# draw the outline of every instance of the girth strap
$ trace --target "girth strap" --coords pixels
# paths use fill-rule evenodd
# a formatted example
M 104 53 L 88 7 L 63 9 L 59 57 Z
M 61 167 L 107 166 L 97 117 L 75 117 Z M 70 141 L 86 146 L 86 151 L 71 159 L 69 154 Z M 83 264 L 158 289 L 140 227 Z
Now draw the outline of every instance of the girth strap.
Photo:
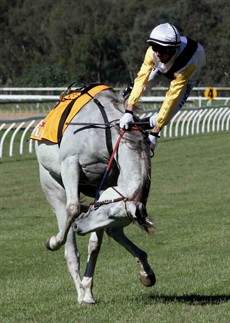
M 75 134 L 86 129 L 94 128 L 98 128 L 105 129 L 106 145 L 108 150 L 109 156 L 111 156 L 113 152 L 113 150 L 112 139 L 110 122 L 109 121 L 104 107 L 100 102 L 98 99 L 96 99 L 88 93 L 87 93 L 92 99 L 95 104 L 96 104 L 100 111 L 104 120 L 104 124 L 96 123 L 82 123 L 84 126 L 79 129 L 75 130 L 74 133 Z M 81 125 L 81 123 L 76 123 L 79 125 Z
M 71 101 L 66 108 L 62 114 L 62 115 L 59 122 L 57 137 L 58 139 L 58 145 L 59 147 L 62 139 L 63 134 L 62 133 L 64 125 L 69 114 L 75 102 L 78 98 L 77 96 L 75 99 L 71 100 Z
M 102 115 L 104 122 L 104 124 L 96 124 L 90 123 L 79 129 L 74 131 L 74 135 L 75 134 L 80 131 L 87 129 L 94 128 L 100 128 L 105 129 L 106 145 L 108 150 L 109 156 L 111 156 L 113 152 L 113 150 L 112 139 L 110 122 L 109 121 L 104 107 L 100 102 L 99 100 L 90 95 L 90 93 L 86 92 L 92 99 L 99 109 Z M 80 123 L 79 124 L 80 126 Z
M 64 96 L 64 100 L 70 100 L 70 102 L 66 107 L 62 114 L 58 125 L 57 136 L 57 140 L 59 147 L 61 142 L 63 134 L 63 130 L 66 123 L 67 118 L 72 118 L 73 114 L 72 109 L 73 108 L 76 101 L 78 100 L 79 105 L 78 108 L 80 108 L 76 111 L 76 109 L 74 110 L 77 114 L 77 111 L 83 107 L 86 103 L 88 103 L 90 99 L 94 99 L 94 95 L 95 95 L 101 91 L 110 88 L 109 86 L 101 84 L 91 84 L 90 86 L 86 87 L 73 91 L 71 91 L 71 87 L 74 83 L 73 84 L 69 86 L 67 90 L 65 91 L 65 95 L 70 97 L 65 97 Z M 78 94 L 77 97 L 71 98 L 72 94 Z M 88 95 L 89 99 L 84 99 L 88 96 L 85 95 Z
M 101 104 L 99 100 L 93 97 L 90 93 L 86 91 L 85 93 L 89 95 L 92 99 L 95 104 L 96 104 L 100 111 L 103 117 L 105 125 L 108 125 L 109 123 L 109 121 L 106 113 L 104 109 L 105 109 L 103 105 Z M 110 157 L 113 151 L 112 140 L 111 131 L 110 127 L 105 127 L 106 144 Z M 84 127 L 84 129 L 89 128 L 89 127 L 92 128 L 92 126 L 86 126 L 88 127 Z M 82 131 L 82 128 L 81 129 Z
M 111 156 L 113 152 L 112 138 L 111 131 L 110 127 L 106 127 L 105 129 L 106 143 L 109 154 Z M 109 124 L 109 121 L 106 113 L 104 109 L 104 107 L 100 102 L 100 101 L 94 98 L 93 99 L 94 103 L 98 106 L 103 117 L 104 121 L 105 124 Z

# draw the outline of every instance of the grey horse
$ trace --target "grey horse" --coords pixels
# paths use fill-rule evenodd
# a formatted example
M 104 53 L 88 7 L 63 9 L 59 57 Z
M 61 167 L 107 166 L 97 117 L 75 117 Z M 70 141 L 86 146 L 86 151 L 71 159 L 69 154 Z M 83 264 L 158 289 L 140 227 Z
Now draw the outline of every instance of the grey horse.
M 65 248 L 65 256 L 68 268 L 75 284 L 79 304 L 94 304 L 95 300 L 92 293 L 93 279 L 96 263 L 103 237 L 104 231 L 117 242 L 127 249 L 140 265 L 140 280 L 146 286 L 151 286 L 155 284 L 155 275 L 147 260 L 147 254 L 130 241 L 124 233 L 123 228 L 132 222 L 136 223 L 148 233 L 154 228 L 147 215 L 146 206 L 151 180 L 151 166 L 149 142 L 144 132 L 139 129 L 124 132 L 116 151 L 113 151 L 121 132 L 117 124 L 125 109 L 125 104 L 113 89 L 107 89 L 97 94 L 76 114 L 64 132 L 59 144 L 45 139 L 36 142 L 36 153 L 39 165 L 40 180 L 42 189 L 57 218 L 59 232 L 47 240 L 46 247 L 50 250 L 58 250 L 63 244 Z M 80 277 L 80 261 L 76 241 L 76 234 L 84 234 L 91 232 L 89 241 L 87 266 L 83 278 Z M 81 204 L 80 193 L 95 199 L 90 207 Z M 114 156 L 109 171 L 107 168 L 113 152 Z M 104 176 L 104 181 L 102 187 L 100 186 Z

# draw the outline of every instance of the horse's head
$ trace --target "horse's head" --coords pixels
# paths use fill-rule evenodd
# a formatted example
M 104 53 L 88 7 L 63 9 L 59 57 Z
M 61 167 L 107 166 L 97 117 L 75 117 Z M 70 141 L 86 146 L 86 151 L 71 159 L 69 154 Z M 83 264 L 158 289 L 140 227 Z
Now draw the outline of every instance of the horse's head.
M 90 232 L 96 231 L 108 227 L 123 227 L 128 225 L 132 222 L 136 223 L 142 228 L 149 233 L 153 231 L 153 224 L 148 218 L 145 205 L 140 202 L 135 202 L 128 199 L 120 193 L 118 187 L 114 188 L 112 187 L 105 190 L 101 195 L 98 201 L 92 204 L 89 209 L 87 213 L 81 214 L 75 221 L 73 226 L 76 233 L 80 235 L 84 235 Z

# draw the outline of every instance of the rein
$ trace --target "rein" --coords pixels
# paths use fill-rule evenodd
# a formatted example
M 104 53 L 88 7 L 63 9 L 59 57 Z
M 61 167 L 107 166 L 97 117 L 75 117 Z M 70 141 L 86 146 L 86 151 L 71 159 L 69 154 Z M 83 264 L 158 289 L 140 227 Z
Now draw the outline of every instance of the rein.
M 134 218 L 127 208 L 126 202 L 131 200 L 120 193 L 115 187 L 110 187 L 121 196 L 114 199 L 99 201 L 98 202 L 100 192 L 111 167 L 116 151 L 117 151 L 122 138 L 126 130 L 123 129 L 120 133 L 115 146 L 113 150 L 112 154 L 110 158 L 101 182 L 99 187 L 96 193 L 96 196 L 93 202 L 90 203 L 90 207 L 91 206 L 95 208 L 98 208 L 103 205 L 114 203 L 122 201 L 124 202 L 124 204 L 127 216 L 130 220 L 132 222 L 134 222 Z M 131 128 L 132 130 L 139 131 L 145 134 L 145 131 L 140 127 L 134 124 Z
M 122 131 L 121 131 L 115 146 L 112 153 L 109 161 L 104 174 L 102 180 L 98 189 L 96 193 L 96 196 L 93 203 L 92 204 L 96 203 L 100 203 L 100 205 L 104 204 L 108 204 L 108 202 L 104 203 L 104 201 L 102 202 L 97 202 L 99 198 L 99 194 L 102 188 L 106 178 L 110 170 L 114 157 L 115 154 L 118 149 L 119 145 L 124 134 L 126 130 L 122 129 Z M 136 125 L 133 125 L 131 128 L 132 130 L 139 131 L 144 133 L 144 130 L 140 127 Z M 120 192 L 119 192 L 113 188 L 118 194 L 122 196 L 122 198 L 119 198 L 118 202 L 119 201 L 122 199 L 124 200 L 124 199 L 128 200 L 125 197 L 120 194 Z M 110 203 L 112 203 L 111 201 Z
M 120 134 L 117 141 L 110 158 L 109 162 L 107 166 L 104 174 L 100 185 L 97 191 L 96 196 L 94 202 L 96 202 L 99 198 L 99 194 L 101 189 L 108 174 L 112 164 L 114 157 L 115 154 L 118 149 L 120 142 L 125 132 L 124 128 L 120 133 Z

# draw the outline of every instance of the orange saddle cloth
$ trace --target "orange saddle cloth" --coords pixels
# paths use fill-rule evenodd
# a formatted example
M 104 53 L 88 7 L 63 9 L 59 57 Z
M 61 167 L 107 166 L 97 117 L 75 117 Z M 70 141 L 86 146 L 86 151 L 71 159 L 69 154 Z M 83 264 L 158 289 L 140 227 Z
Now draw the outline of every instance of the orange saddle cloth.
M 74 91 L 71 93 L 64 96 L 61 100 L 48 114 L 45 119 L 41 121 L 32 133 L 29 139 L 40 140 L 45 139 L 50 141 L 54 143 L 58 143 L 60 139 L 59 136 L 60 131 L 62 135 L 73 118 L 81 109 L 84 105 L 90 101 L 95 95 L 103 90 L 111 88 L 109 86 L 100 84 L 92 86 L 81 91 Z

